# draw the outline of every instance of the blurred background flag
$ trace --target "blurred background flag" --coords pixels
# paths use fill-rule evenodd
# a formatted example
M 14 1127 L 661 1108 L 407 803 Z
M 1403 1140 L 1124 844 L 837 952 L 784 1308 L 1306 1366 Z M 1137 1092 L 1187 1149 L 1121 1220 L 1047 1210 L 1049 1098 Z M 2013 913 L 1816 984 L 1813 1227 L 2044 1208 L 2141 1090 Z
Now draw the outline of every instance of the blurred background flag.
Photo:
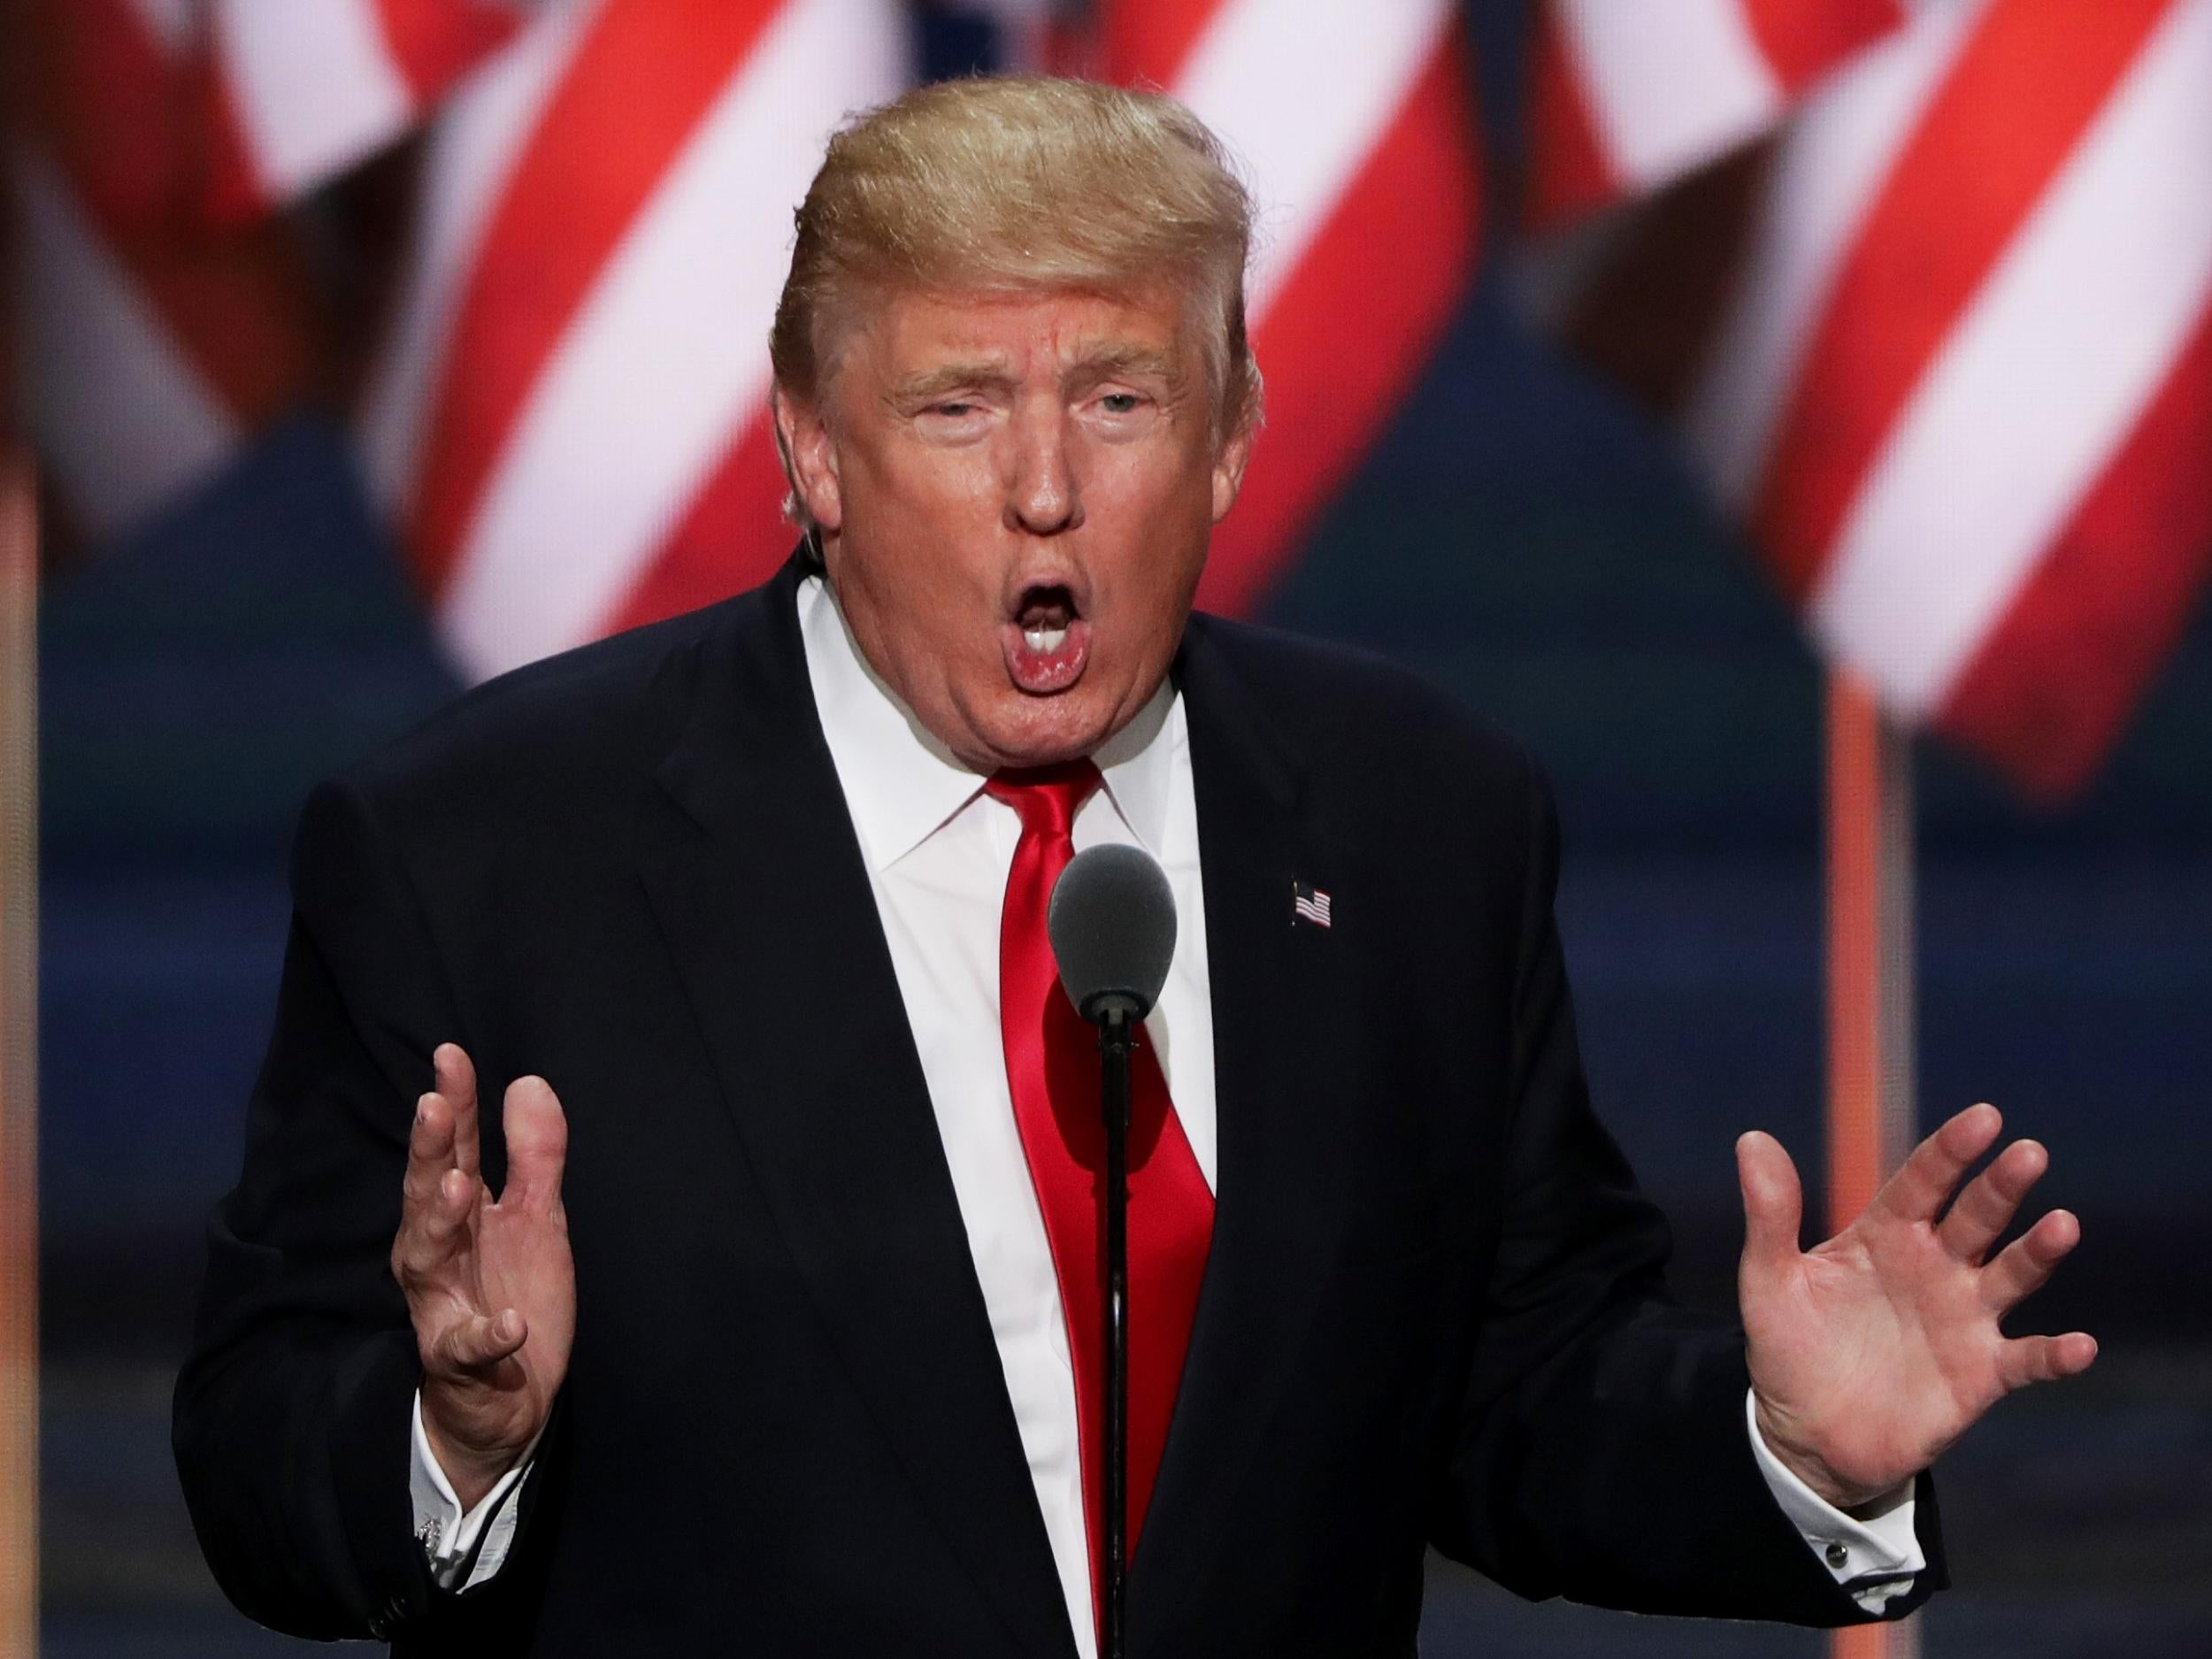
M 1902 28 L 1878 33 L 1786 123 L 1771 150 L 1715 191 L 1690 189 L 1642 230 L 1599 238 L 1605 257 L 1583 270 L 1571 334 L 1630 348 L 1631 373 L 1673 397 L 1681 429 L 1722 502 L 1736 511 L 1826 655 L 1870 684 L 1893 718 L 1963 741 L 2036 799 L 2062 798 L 2090 778 L 2183 626 L 2212 559 L 2212 2 L 2203 0 L 1921 0 Z M 1651 372 L 1671 351 L 1618 316 L 1666 295 L 1686 374 Z M 1683 278 L 1684 251 L 1729 258 L 1730 269 Z M 1655 54 L 1642 60 L 1654 82 L 1675 72 Z
M 356 420 L 366 476 L 457 667 L 472 679 L 721 596 L 767 573 L 790 545 L 767 411 L 766 329 L 789 248 L 790 214 L 834 125 L 917 78 L 915 10 L 892 0 L 40 0 L 67 52 L 65 168 L 27 150 L 29 339 L 49 459 L 102 535 L 206 473 L 275 409 L 345 381 L 347 356 L 374 339 Z M 1215 609 L 1251 610 L 1384 430 L 1466 296 L 1479 253 L 1482 173 L 1465 26 L 1455 0 L 1103 0 L 1085 8 L 996 0 L 932 12 L 978 19 L 1002 64 L 1067 66 L 1169 88 L 1223 133 L 1249 169 L 1263 210 L 1250 302 L 1271 422 L 1238 511 L 1218 535 L 1202 599 Z M 321 188 L 403 141 L 411 154 L 389 177 L 413 220 L 396 253 L 388 316 L 370 316 L 377 281 L 311 288 L 292 237 L 357 233 Z M 265 259 L 192 307 L 165 305 L 159 263 L 179 247 Z
M 771 570 L 789 544 L 768 417 L 765 330 L 788 249 L 789 215 L 834 124 L 918 74 L 911 9 L 886 0 L 38 0 L 12 153 L 21 239 L 22 395 L 65 502 L 96 536 L 124 529 L 205 475 L 273 413 L 336 378 L 291 206 L 373 154 L 419 138 L 388 319 L 356 302 L 335 332 L 377 340 L 357 423 L 366 473 L 455 662 L 472 678 L 720 596 Z M 1574 336 L 1673 362 L 1663 389 L 1682 434 L 1830 657 L 1872 684 L 1894 718 L 1962 739 L 2035 796 L 2061 796 L 2089 776 L 2180 626 L 2212 545 L 2212 0 L 1549 1 L 1536 12 L 1527 94 L 1525 224 L 1555 246 L 1573 242 Z M 1257 606 L 1392 419 L 1463 303 L 1480 253 L 1483 171 L 1464 21 L 1453 0 L 1102 0 L 1081 9 L 995 0 L 1001 60 L 1046 60 L 1174 91 L 1225 135 L 1249 169 L 1263 212 L 1249 292 L 1271 419 L 1241 503 L 1218 534 L 1201 600 L 1232 612 Z
M 15 12 L 17 49 L 10 73 L 9 211 L 14 222 L 13 323 L 19 419 L 40 449 L 57 496 L 73 526 L 95 540 L 127 531 L 203 481 L 267 419 L 301 397 L 315 374 L 318 329 L 306 264 L 289 228 L 273 224 L 232 229 L 211 227 L 199 211 L 198 13 L 191 0 L 26 0 Z
M 481 676 L 723 595 L 768 573 L 791 547 L 768 413 L 767 330 L 788 255 L 791 219 L 829 132 L 847 112 L 895 95 L 910 75 L 905 31 L 894 0 L 547 0 L 515 42 L 451 98 L 432 137 L 399 318 L 370 394 L 363 433 L 373 488 L 396 521 L 449 648 L 466 673 Z
M 1655 189 L 1769 129 L 1809 87 L 1867 45 L 1904 25 L 1909 0 L 1548 0 L 1537 15 L 1528 87 L 1529 168 L 1525 203 L 1525 219 L 1539 228 L 1556 225 L 1611 202 Z
M 1159 85 L 1184 101 L 1226 140 L 1247 166 L 1261 207 L 1261 238 L 1249 284 L 1250 326 L 1265 380 L 1268 425 L 1236 510 L 1216 532 L 1199 603 L 1231 613 L 1253 609 L 1299 547 L 1316 515 L 1378 441 L 1456 312 L 1475 272 L 1479 242 L 1481 168 L 1467 41 L 1456 3 L 1440 0 L 1102 0 L 1095 67 L 1110 80 Z
M 522 23 L 522 12 L 508 0 L 206 0 L 207 112 L 211 124 L 210 206 L 219 219 L 245 219 L 290 201 L 404 136 L 459 78 L 510 39 Z

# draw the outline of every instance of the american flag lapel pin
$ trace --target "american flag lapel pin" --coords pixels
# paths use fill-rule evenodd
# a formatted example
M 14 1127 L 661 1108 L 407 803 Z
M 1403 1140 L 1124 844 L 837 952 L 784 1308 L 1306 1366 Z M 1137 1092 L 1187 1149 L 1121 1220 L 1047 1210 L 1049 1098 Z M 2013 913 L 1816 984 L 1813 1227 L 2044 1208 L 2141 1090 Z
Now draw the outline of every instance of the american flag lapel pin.
M 1328 893 L 1302 881 L 1294 881 L 1294 926 L 1301 920 L 1325 928 L 1332 926 L 1332 899 Z

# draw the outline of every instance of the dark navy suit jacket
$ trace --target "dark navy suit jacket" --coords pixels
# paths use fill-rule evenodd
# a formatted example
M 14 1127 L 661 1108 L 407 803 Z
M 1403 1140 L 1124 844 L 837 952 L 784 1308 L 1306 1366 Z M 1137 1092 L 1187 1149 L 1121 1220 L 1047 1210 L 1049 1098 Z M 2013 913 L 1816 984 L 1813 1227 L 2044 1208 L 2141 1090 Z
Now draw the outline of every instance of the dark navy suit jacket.
M 403 1655 L 806 1655 L 1073 1659 L 1068 1618 L 870 885 L 813 708 L 795 617 L 796 561 L 764 588 L 501 679 L 311 797 L 294 854 L 295 913 L 272 1043 L 252 1100 L 243 1177 L 217 1213 L 197 1340 L 176 1389 L 175 1450 L 199 1536 L 219 1581 L 248 1614 L 303 1635 L 386 1635 Z M 1196 787 L 1218 1078 L 1217 1223 L 1172 1426 L 1131 1580 L 1133 1654 L 1147 1659 L 1412 1655 L 1428 1545 L 1524 1594 L 1660 1611 L 1836 1624 L 1862 1617 L 1776 1507 L 1748 1448 L 1740 1332 L 1673 1304 L 1662 1284 L 1669 1233 L 1588 1107 L 1552 910 L 1558 841 L 1548 790 L 1520 749 L 1446 697 L 1377 660 L 1197 615 L 1177 657 Z M 488 1102 L 517 1074 L 546 1075 L 572 1121 L 565 1194 L 578 1273 L 577 1346 L 505 1569 L 465 1595 L 437 1591 L 411 1532 L 409 1414 L 419 1370 L 403 1300 L 388 1269 L 412 1104 L 444 1040 L 475 1056 Z M 1293 924 L 1298 881 L 1333 894 L 1333 926 Z M 1943 1578 L 1930 1492 L 1919 1523 L 1932 1565 L 1902 1611 Z M 502 1179 L 502 1143 L 486 1121 L 487 1178 Z

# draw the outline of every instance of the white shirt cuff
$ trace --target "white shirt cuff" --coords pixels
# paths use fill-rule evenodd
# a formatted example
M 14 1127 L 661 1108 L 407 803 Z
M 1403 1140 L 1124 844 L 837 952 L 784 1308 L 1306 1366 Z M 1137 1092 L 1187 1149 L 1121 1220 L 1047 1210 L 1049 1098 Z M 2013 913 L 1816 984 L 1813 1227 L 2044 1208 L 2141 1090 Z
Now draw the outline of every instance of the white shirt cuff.
M 1758 1430 L 1754 1394 L 1747 1391 L 1747 1425 L 1756 1461 L 1778 1504 L 1831 1574 L 1868 1612 L 1880 1613 L 1890 1600 L 1909 1591 L 1926 1565 L 1915 1530 L 1916 1499 L 1909 1483 L 1900 1499 L 1877 1514 L 1855 1517 L 1824 1501 L 1773 1455 Z
M 412 1409 L 411 1489 L 416 1536 L 422 1546 L 437 1585 L 447 1590 L 469 1589 L 491 1578 L 502 1568 L 511 1548 L 518 1517 L 519 1504 L 508 1502 L 533 1466 L 537 1442 L 534 1439 L 515 1466 L 507 1471 L 473 1508 L 465 1512 L 426 1440 L 419 1388 Z

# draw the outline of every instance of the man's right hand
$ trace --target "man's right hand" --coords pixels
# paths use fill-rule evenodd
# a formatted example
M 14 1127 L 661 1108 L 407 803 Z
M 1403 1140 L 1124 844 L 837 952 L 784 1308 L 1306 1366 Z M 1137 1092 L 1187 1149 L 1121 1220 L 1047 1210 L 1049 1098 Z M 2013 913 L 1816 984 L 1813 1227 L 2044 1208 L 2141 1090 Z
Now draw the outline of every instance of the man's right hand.
M 566 1148 L 566 1122 L 559 1102 L 545 1079 L 526 1076 L 509 1085 L 502 1110 L 508 1165 L 504 1190 L 495 1199 L 480 1173 L 476 1078 L 469 1056 L 449 1042 L 433 1055 L 436 1088 L 419 1099 L 409 1146 L 402 1219 L 391 1256 L 392 1270 L 405 1292 L 424 1371 L 421 1397 L 425 1436 L 465 1509 L 472 1509 L 521 1456 L 544 1425 L 569 1362 L 576 1319 L 574 1271 L 560 1190 Z

